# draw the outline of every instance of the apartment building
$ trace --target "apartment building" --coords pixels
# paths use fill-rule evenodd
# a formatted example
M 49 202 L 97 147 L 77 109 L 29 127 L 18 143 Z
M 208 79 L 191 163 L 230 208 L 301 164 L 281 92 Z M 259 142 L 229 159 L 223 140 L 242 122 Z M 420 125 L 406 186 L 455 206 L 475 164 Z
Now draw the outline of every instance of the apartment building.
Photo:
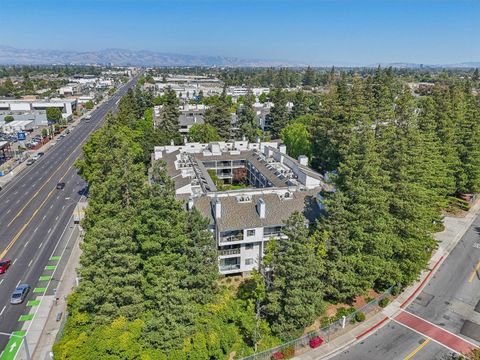
M 287 155 L 285 145 L 275 141 L 250 143 L 246 141 L 232 141 L 234 142 L 189 143 L 179 146 L 174 145 L 155 147 L 153 158 L 165 161 L 168 173 L 174 181 L 177 198 L 184 201 L 188 210 L 196 208 L 209 219 L 219 252 L 219 270 L 221 274 L 246 274 L 258 267 L 259 263 L 265 252 L 266 245 L 271 239 L 283 237 L 282 229 L 289 216 L 296 211 L 302 212 L 309 221 L 313 222 L 321 215 L 322 209 L 320 192 L 328 189 L 323 176 L 308 167 L 308 159 L 305 155 L 295 159 Z

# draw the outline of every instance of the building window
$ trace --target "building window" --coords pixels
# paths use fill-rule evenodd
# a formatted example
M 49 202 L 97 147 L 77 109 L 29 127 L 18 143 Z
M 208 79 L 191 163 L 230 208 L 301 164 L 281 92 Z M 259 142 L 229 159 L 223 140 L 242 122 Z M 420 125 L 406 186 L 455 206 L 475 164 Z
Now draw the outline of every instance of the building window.
M 248 258 L 246 259 L 245 260 L 245 265 L 252 265 L 254 263 L 254 259 L 252 258 Z
M 253 243 L 249 243 L 245 245 L 245 250 L 249 250 L 253 249 L 254 245 Z
M 253 236 L 255 236 L 255 229 L 249 229 L 251 230 L 247 230 L 247 235 L 248 237 Z

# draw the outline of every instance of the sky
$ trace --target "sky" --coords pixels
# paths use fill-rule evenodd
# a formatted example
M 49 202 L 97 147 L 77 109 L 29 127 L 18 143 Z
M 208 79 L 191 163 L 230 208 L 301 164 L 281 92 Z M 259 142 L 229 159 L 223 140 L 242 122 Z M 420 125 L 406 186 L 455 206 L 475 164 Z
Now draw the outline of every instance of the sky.
M 379 63 L 405 62 L 429 64 L 446 64 L 475 61 L 480 62 L 480 0 L 240 0 L 0 0 L 0 45 L 31 49 L 76 50 L 84 51 L 116 48 L 196 55 L 210 55 L 257 59 L 283 60 L 312 65 L 369 65 Z

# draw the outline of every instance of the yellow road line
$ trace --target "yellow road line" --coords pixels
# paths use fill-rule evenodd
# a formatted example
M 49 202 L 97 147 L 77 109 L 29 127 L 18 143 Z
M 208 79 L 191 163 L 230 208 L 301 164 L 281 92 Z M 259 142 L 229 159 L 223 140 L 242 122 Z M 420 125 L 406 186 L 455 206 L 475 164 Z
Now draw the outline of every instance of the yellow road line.
M 4 258 L 6 254 L 15 243 L 21 235 L 22 235 L 26 228 L 41 209 L 45 204 L 54 191 L 56 189 L 52 189 L 42 203 L 35 211 L 30 218 L 22 227 L 17 233 L 7 246 L 0 255 L 0 258 Z
M 472 282 L 475 276 L 480 268 L 480 261 L 479 261 L 476 266 L 469 278 L 468 281 L 470 283 Z
M 43 184 L 35 193 L 29 200 L 18 212 L 12 220 L 8 223 L 7 227 L 10 227 L 15 220 L 22 214 L 25 209 L 36 197 L 39 193 L 49 182 L 52 178 L 70 158 L 81 145 L 83 145 L 82 141 L 71 153 L 58 167 L 54 172 Z
M 415 349 L 402 360 L 409 360 L 415 356 L 419 351 L 429 343 L 430 339 L 427 338 L 423 343 L 422 343 Z

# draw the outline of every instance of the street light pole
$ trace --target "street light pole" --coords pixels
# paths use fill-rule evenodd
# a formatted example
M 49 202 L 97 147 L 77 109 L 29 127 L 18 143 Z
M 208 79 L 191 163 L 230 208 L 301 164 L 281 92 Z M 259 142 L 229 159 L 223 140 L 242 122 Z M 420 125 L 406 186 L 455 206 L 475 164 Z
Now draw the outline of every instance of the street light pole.
M 8 333 L 0 332 L 0 335 L 6 336 L 19 338 L 24 344 L 26 359 L 27 360 L 31 360 L 30 352 L 27 341 L 26 334 L 24 335 L 19 335 L 12 333 Z M 16 343 L 15 343 L 11 345 L 13 346 L 11 347 L 16 347 Z

